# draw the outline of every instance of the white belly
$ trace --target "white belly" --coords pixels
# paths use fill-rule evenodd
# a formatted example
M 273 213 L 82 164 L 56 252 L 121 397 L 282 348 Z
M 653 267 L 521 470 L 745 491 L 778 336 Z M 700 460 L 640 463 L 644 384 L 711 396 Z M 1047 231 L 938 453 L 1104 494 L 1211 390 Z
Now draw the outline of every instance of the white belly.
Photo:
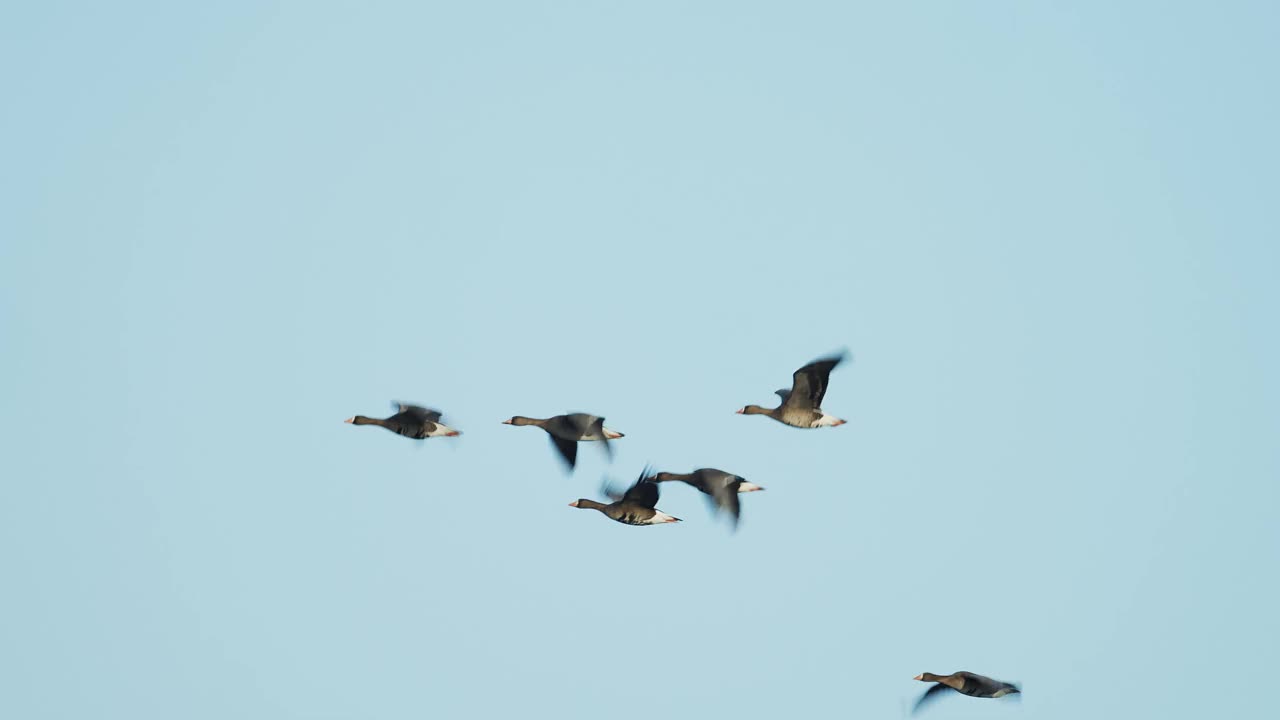
M 427 433 L 427 437 L 449 436 L 458 434 L 458 431 L 452 428 L 436 422 L 436 426 L 431 432 Z
M 824 427 L 841 425 L 846 423 L 846 421 L 831 415 L 823 413 L 822 416 L 813 422 L 812 427 Z

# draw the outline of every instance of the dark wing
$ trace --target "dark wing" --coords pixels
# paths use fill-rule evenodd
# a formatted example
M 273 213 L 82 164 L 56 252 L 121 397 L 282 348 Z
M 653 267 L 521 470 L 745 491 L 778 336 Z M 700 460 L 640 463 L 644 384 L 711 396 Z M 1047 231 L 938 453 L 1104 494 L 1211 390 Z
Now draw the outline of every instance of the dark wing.
M 953 689 L 948 686 L 941 683 L 936 683 L 925 692 L 917 701 L 912 710 L 913 715 L 918 712 L 926 704 L 948 691 Z
M 740 511 L 740 503 L 738 493 L 738 487 L 743 479 L 722 471 L 711 469 L 702 469 L 700 473 L 702 482 L 711 498 L 718 509 L 727 512 L 732 518 L 733 524 L 736 528 L 739 519 Z
M 964 679 L 964 693 L 982 697 L 992 697 L 997 692 L 1003 689 L 1012 690 L 1018 689 L 1014 685 L 985 676 L 966 671 L 961 671 L 954 674 Z
M 443 415 L 439 411 L 415 405 L 400 403 L 393 403 L 398 410 L 397 416 L 403 416 L 415 422 L 422 423 L 430 422 L 434 423 L 438 423 Z
M 626 492 L 622 498 L 622 502 L 633 504 L 643 507 L 654 509 L 659 497 L 658 484 L 649 480 L 650 468 L 646 466 L 638 479 Z
M 552 443 L 567 464 L 569 470 L 575 468 L 578 445 L 577 441 L 563 439 L 553 434 L 548 434 Z
M 815 408 L 820 407 L 826 392 L 831 371 L 845 359 L 845 353 L 839 355 L 822 359 L 812 362 L 794 372 L 792 389 L 784 404 L 794 407 Z
M 659 493 L 657 484 L 646 480 L 638 482 L 629 488 L 622 498 L 622 502 L 652 509 L 654 509 L 659 497 Z
M 572 435 L 575 439 L 587 434 L 595 425 L 596 421 L 600 421 L 602 425 L 602 419 L 586 413 L 570 413 L 565 415 L 559 416 L 560 423 L 558 423 L 559 429 L 566 434 Z
M 713 496 L 719 508 L 725 511 L 731 516 L 733 525 L 736 529 L 739 521 L 740 511 L 740 505 L 739 494 L 737 491 L 737 483 L 731 483 L 721 488 L 716 488 L 715 493 Z

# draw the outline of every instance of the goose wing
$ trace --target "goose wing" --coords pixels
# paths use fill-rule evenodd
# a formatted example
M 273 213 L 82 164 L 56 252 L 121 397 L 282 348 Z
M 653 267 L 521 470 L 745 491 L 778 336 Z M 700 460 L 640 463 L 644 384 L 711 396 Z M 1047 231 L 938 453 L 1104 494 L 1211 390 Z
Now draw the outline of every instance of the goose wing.
M 913 708 L 912 714 L 919 712 L 922 707 L 949 691 L 953 689 L 941 683 L 936 683 L 931 687 L 918 699 Z
M 649 480 L 650 468 L 646 466 L 637 480 L 623 495 L 621 502 L 632 504 L 647 508 L 654 509 L 659 497 L 658 484 Z
M 784 403 L 792 407 L 813 409 L 820 407 L 826 392 L 831 371 L 847 357 L 843 354 L 814 361 L 793 372 L 793 386 Z
M 576 458 L 578 446 L 577 441 L 564 439 L 554 434 L 549 434 L 551 442 L 567 465 L 568 469 L 572 470 L 576 464 Z
M 401 403 L 397 402 L 392 404 L 397 408 L 397 415 L 394 417 L 401 417 L 412 422 L 423 423 L 429 422 L 438 423 L 442 417 L 442 413 L 436 410 L 416 405 Z
M 711 468 L 705 468 L 698 471 L 702 485 L 718 509 L 726 512 L 731 516 L 735 528 L 738 522 L 740 513 L 740 504 L 738 490 L 738 485 L 742 482 L 742 478 L 723 471 Z

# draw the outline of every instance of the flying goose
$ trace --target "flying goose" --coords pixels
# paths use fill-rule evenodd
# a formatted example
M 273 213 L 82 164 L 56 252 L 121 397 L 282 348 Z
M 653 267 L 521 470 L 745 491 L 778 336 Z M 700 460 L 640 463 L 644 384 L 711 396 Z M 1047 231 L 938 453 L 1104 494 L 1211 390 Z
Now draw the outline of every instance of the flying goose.
M 658 472 L 650 481 L 655 483 L 673 481 L 683 482 L 706 494 L 717 508 L 731 515 L 735 528 L 739 520 L 740 506 L 738 494 L 763 490 L 761 486 L 748 482 L 744 478 L 713 468 L 701 468 L 689 473 Z
M 345 423 L 356 425 L 377 425 L 404 436 L 416 439 L 441 436 L 459 436 L 460 432 L 441 423 L 441 412 L 419 406 L 399 403 L 392 403 L 399 411 L 394 415 L 384 419 L 372 418 L 361 415 L 357 415 L 345 420 Z
M 679 522 L 681 520 L 655 509 L 659 496 L 658 485 L 649 479 L 650 468 L 646 466 L 634 484 L 622 494 L 615 494 L 606 485 L 604 492 L 615 500 L 611 503 L 605 504 L 588 499 L 581 498 L 569 504 L 572 507 L 598 510 L 611 519 L 621 523 L 637 526 Z
M 552 442 L 571 470 L 576 466 L 577 443 L 581 441 L 603 441 L 606 453 L 611 459 L 613 451 L 609 444 L 609 440 L 620 438 L 625 436 L 603 426 L 604 418 L 584 413 L 572 413 L 544 419 L 515 416 L 502 423 L 515 426 L 535 425 L 545 430 L 549 435 Z
M 966 671 L 960 671 L 949 675 L 939 676 L 928 672 L 915 676 L 915 680 L 936 683 L 921 696 L 913 708 L 913 714 L 919 711 L 923 705 L 952 689 L 966 695 L 982 698 L 1000 698 L 1007 695 L 1021 693 L 1020 689 L 1015 685 Z
M 770 409 L 755 405 L 747 405 L 736 412 L 745 415 L 763 414 L 790 426 L 801 428 L 812 428 L 843 425 L 846 421 L 827 414 L 820 407 L 827 388 L 831 371 L 845 359 L 846 355 L 842 353 L 836 356 L 816 360 L 795 371 L 793 375 L 793 384 L 790 390 L 783 389 L 775 392 L 783 399 L 778 407 Z

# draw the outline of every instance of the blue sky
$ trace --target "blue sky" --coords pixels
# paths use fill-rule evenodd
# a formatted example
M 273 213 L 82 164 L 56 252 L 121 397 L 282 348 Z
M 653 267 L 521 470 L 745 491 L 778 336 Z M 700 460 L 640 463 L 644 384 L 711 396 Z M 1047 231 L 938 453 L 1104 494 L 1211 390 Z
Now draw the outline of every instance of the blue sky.
M 947 697 L 927 717 L 1270 717 L 1265 674 L 1280 663 L 1278 382 L 1276 7 L 1271 3 L 496 3 L 48 3 L 0 10 L 0 332 L 1 509 L 0 716 L 19 718 L 739 717 L 899 717 L 925 686 L 911 676 L 967 669 L 1024 684 L 1021 704 Z M 720 467 L 768 488 L 744 498 L 743 526 L 733 535 L 688 487 L 664 487 L 659 507 L 687 522 L 633 529 L 566 505 L 597 496 L 602 474 L 629 482 L 647 461 L 665 470 Z M 769 400 L 800 364 L 845 346 L 856 358 L 835 372 L 824 406 L 848 425 L 806 433 L 732 411 Z M 585 447 L 576 474 L 566 477 L 541 431 L 500 426 L 511 414 L 541 415 L 594 411 L 623 433 L 613 465 Z M 419 443 L 340 421 L 354 413 L 380 415 L 397 398 L 439 407 L 464 436 Z

